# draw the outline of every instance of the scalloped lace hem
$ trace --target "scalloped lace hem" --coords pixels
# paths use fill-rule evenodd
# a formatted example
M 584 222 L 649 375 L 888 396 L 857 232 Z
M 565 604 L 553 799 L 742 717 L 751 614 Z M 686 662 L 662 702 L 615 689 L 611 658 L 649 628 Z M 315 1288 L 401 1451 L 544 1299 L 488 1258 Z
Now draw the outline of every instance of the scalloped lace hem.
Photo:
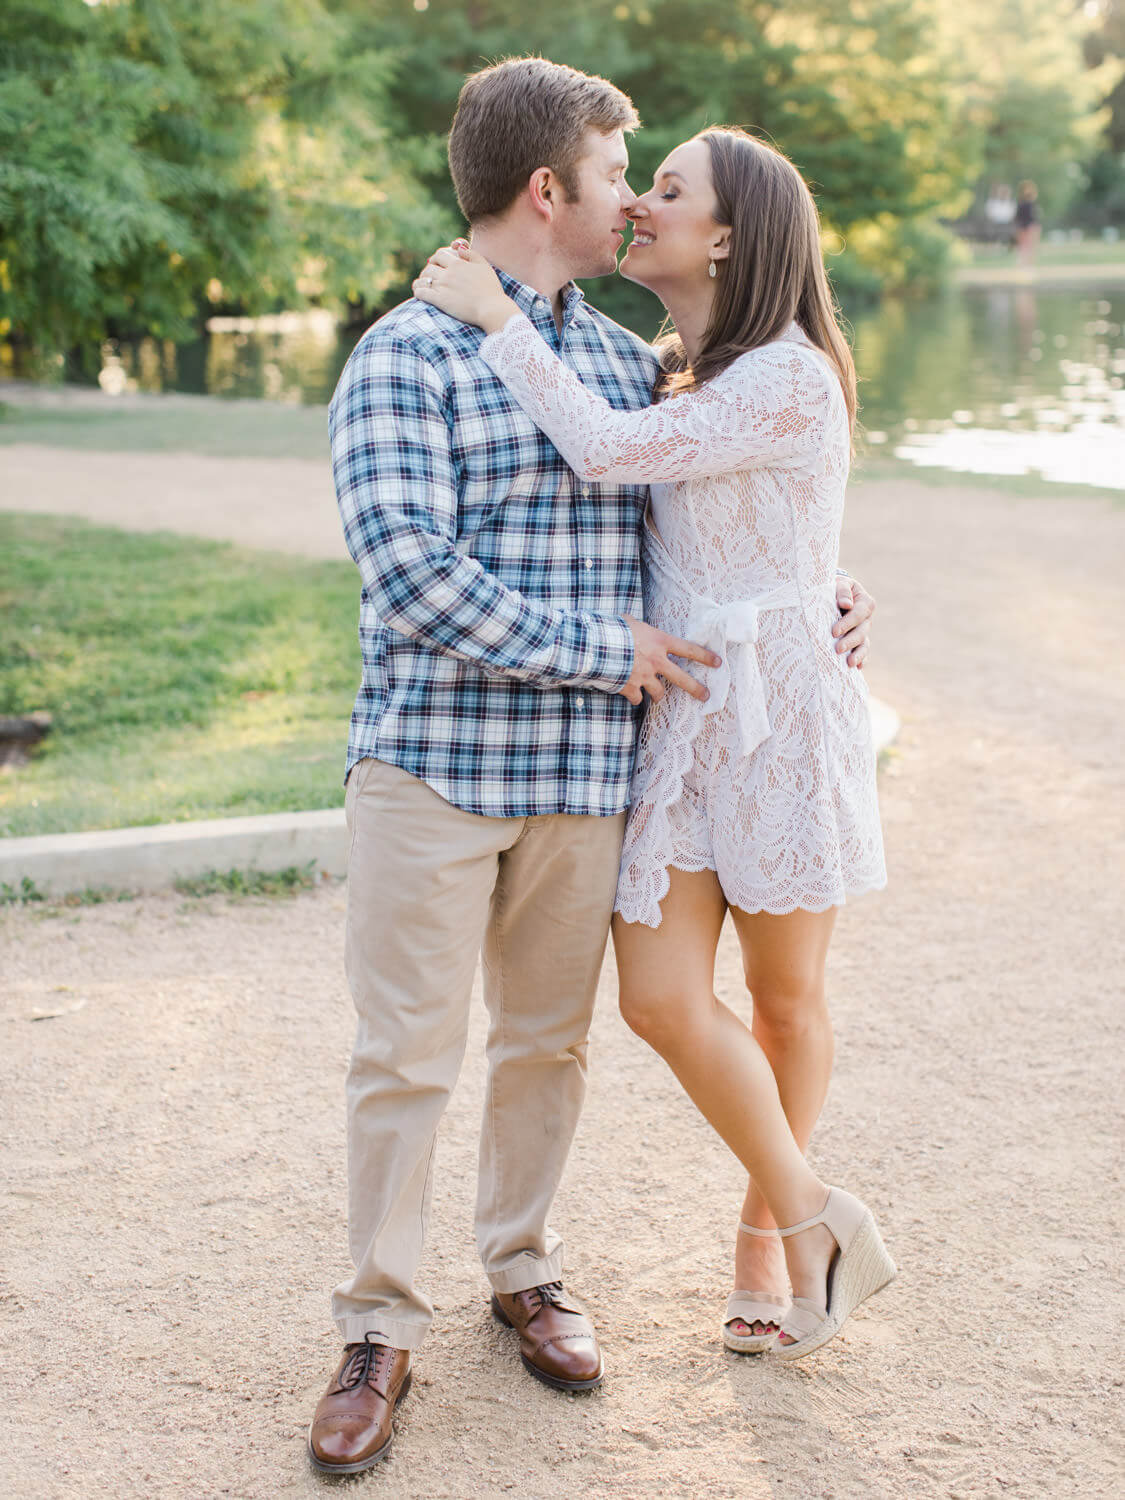
M 844 886 L 842 892 L 828 899 L 798 898 L 791 894 L 781 895 L 771 900 L 736 889 L 733 896 L 724 886 L 724 894 L 729 905 L 748 915 L 766 914 L 779 916 L 801 911 L 818 914 L 833 907 L 840 907 L 864 894 L 886 889 L 888 877 L 884 874 Z M 669 869 L 676 869 L 688 873 L 699 873 L 706 869 L 718 874 L 715 864 L 699 861 L 690 867 L 672 862 L 662 870 L 656 885 L 659 890 L 654 918 L 648 901 L 628 902 L 628 910 L 619 897 L 614 910 L 627 925 L 641 924 L 653 929 L 659 927 L 663 918 L 660 907 L 670 888 Z
M 658 926 L 661 919 L 659 908 L 669 889 L 668 860 L 652 859 L 653 852 L 670 851 L 674 846 L 671 830 L 670 809 L 682 798 L 688 771 L 694 759 L 696 724 L 692 733 L 673 737 L 669 734 L 668 757 L 664 765 L 642 790 L 634 783 L 631 799 L 634 807 L 643 805 L 657 783 L 663 782 L 664 792 L 647 804 L 650 811 L 643 834 L 635 847 L 630 848 L 630 821 L 626 826 L 620 882 L 615 900 L 619 903 L 630 895 L 634 898 L 628 905 L 651 910 L 655 905 L 656 919 L 626 917 L 627 921 L 643 920 L 650 927 Z M 625 880 L 626 872 L 647 867 L 650 873 L 643 884 Z M 642 857 L 645 847 L 649 852 L 649 858 Z M 624 910 L 618 903 L 614 910 Z M 698 718 L 701 724 L 703 715 L 699 713 Z

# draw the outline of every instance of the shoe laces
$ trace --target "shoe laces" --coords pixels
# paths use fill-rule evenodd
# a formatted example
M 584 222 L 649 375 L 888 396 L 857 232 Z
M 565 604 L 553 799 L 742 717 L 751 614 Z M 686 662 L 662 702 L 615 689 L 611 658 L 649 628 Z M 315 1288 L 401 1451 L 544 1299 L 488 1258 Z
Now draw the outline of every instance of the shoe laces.
M 557 1306 L 562 1305 L 565 1299 L 562 1281 L 556 1281 L 528 1289 L 527 1296 L 533 1300 L 533 1310 L 535 1314 L 545 1306 Z
M 335 1390 L 331 1394 L 353 1392 L 366 1382 L 377 1392 L 379 1379 L 387 1370 L 394 1356 L 394 1350 L 384 1343 L 374 1342 L 369 1332 L 363 1343 L 349 1346 L 350 1352 L 339 1373 Z

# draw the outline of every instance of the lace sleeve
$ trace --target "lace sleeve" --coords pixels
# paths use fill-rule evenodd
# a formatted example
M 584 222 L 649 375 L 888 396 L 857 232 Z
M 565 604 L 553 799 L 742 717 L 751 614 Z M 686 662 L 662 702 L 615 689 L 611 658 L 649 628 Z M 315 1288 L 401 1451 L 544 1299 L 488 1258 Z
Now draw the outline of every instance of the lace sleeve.
M 744 355 L 701 388 L 638 411 L 620 412 L 584 386 L 521 313 L 483 341 L 479 353 L 575 471 L 584 478 L 622 483 L 682 480 L 754 467 L 783 466 L 818 452 L 841 417 L 844 402 L 837 382 L 820 355 L 793 341 L 779 341 Z

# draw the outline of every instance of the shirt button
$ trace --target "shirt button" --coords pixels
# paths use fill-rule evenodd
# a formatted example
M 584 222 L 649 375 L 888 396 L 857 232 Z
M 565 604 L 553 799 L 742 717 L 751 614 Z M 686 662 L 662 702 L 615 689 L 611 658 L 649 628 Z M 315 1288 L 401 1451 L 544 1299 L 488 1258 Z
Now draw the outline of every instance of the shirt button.
M 592 558 L 587 557 L 585 560 L 585 568 L 588 570 L 592 570 L 594 563 Z
M 587 484 L 583 484 L 581 491 L 583 497 L 589 497 L 590 493 L 590 486 Z
M 577 709 L 581 710 L 584 709 L 585 703 L 585 699 L 580 696 L 575 700 Z

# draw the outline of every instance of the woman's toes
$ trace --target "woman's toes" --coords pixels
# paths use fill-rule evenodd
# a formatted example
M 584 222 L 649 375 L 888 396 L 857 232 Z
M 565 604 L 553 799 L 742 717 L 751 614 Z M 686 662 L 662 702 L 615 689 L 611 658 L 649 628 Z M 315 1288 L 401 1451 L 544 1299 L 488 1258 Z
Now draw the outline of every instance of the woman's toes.
M 777 1332 L 779 1325 L 772 1322 L 766 1323 L 756 1320 L 753 1325 L 748 1325 L 742 1318 L 735 1318 L 731 1325 L 734 1332 L 740 1336 L 763 1336 Z

